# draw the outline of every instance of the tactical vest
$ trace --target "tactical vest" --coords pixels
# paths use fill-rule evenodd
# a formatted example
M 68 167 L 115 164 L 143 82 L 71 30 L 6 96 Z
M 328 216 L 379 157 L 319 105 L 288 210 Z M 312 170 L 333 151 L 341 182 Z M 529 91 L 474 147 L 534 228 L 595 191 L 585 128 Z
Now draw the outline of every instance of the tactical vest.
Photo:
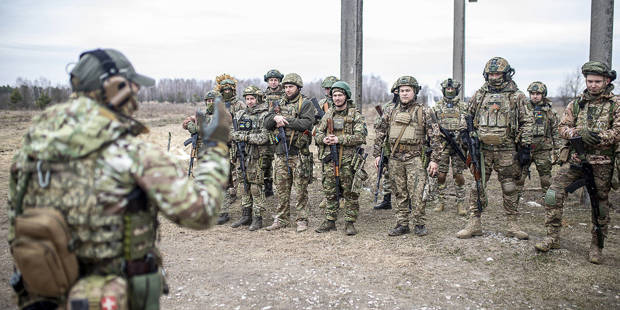
M 461 111 L 460 104 L 459 100 L 452 101 L 445 101 L 443 100 L 437 104 L 435 109 L 435 113 L 441 126 L 445 129 L 451 131 L 455 131 L 465 126 L 461 126 Z
M 290 154 L 297 154 L 298 149 L 304 155 L 308 155 L 309 151 L 308 147 L 311 141 L 311 132 L 303 133 L 305 132 L 296 131 L 288 127 L 285 127 L 285 131 Z M 300 93 L 299 98 L 291 102 L 284 100 L 281 101 L 279 106 L 281 115 L 285 118 L 298 118 L 304 102 L 306 99 Z M 277 128 L 273 131 L 274 137 L 278 135 L 278 130 Z M 313 105 L 308 100 L 308 104 Z
M 401 110 L 402 106 L 393 110 L 390 122 L 389 133 L 390 149 L 394 150 L 394 146 L 400 136 L 397 152 L 402 152 L 416 151 L 420 151 L 425 140 L 425 125 L 422 106 L 418 104 L 412 103 L 412 107 L 410 107 L 406 110 Z
M 534 121 L 532 132 L 533 139 L 533 143 L 537 145 L 544 142 L 547 137 L 551 137 L 550 119 L 549 115 L 552 111 L 551 112 L 551 107 L 547 104 L 538 104 L 540 105 L 530 104 L 533 111 Z
M 284 91 L 280 90 L 281 91 L 273 91 L 269 88 L 268 87 L 265 91 L 265 101 L 268 105 L 270 110 L 272 108 L 274 103 L 280 100 L 281 100 L 284 95 Z
M 238 123 L 240 128 L 247 134 L 254 134 L 261 133 L 264 127 L 264 119 L 268 111 L 266 110 L 259 111 L 255 111 L 251 113 L 247 109 L 242 111 L 238 117 Z M 246 154 L 249 154 L 252 158 L 256 158 L 267 155 L 272 151 L 272 144 L 270 138 L 270 143 L 261 145 L 246 143 Z
M 515 92 L 501 92 L 499 93 L 485 93 L 477 108 L 477 112 L 474 119 L 474 123 L 478 129 L 478 134 L 480 139 L 484 144 L 491 145 L 507 145 L 515 142 L 512 131 L 518 129 L 517 120 L 517 109 L 516 105 L 512 103 L 511 97 Z

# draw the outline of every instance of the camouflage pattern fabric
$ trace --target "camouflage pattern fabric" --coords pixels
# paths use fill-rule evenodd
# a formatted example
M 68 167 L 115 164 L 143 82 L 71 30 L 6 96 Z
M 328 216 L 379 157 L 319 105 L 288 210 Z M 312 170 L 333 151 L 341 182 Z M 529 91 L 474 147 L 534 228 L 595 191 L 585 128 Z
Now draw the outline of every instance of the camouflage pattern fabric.
M 202 138 L 199 132 L 198 122 L 197 118 L 198 112 L 196 115 L 188 116 L 184 121 L 182 127 L 189 132 L 190 136 L 198 132 L 197 144 L 196 142 L 197 151 L 201 149 L 203 144 Z M 211 120 L 213 116 L 213 111 L 209 112 L 208 108 L 204 114 L 201 113 L 202 118 L 201 123 L 208 124 Z M 199 152 L 196 152 L 196 159 Z M 193 176 L 193 171 L 191 172 Z M 192 169 L 193 170 L 193 166 Z
M 395 197 L 391 197 L 396 201 L 395 214 L 398 225 L 405 226 L 409 226 L 409 203 L 413 209 L 413 225 L 424 225 L 426 220 L 425 216 L 426 202 L 422 200 L 426 177 L 426 170 L 420 157 L 414 157 L 407 160 L 395 160 L 390 162 L 390 176 L 394 187 Z
M 328 136 L 327 120 L 331 118 L 334 122 L 334 133 L 337 137 L 339 142 L 337 146 L 339 151 L 339 164 L 340 192 L 345 202 L 345 221 L 354 223 L 357 219 L 359 209 L 359 205 L 358 201 L 359 193 L 352 189 L 353 181 L 356 172 L 354 167 L 359 157 L 356 156 L 358 147 L 365 144 L 365 139 L 368 134 L 364 117 L 356 108 L 349 108 L 342 111 L 338 111 L 334 108 L 330 108 L 317 127 L 315 140 L 322 145 L 323 152 L 319 154 L 319 159 L 324 159 L 330 155 L 330 146 L 323 143 L 323 139 Z M 336 220 L 338 216 L 338 203 L 334 162 L 323 163 L 323 191 L 327 201 L 325 212 L 326 220 Z
M 275 177 L 274 182 L 276 189 L 275 193 L 278 200 L 278 207 L 276 213 L 275 220 L 279 221 L 283 224 L 288 225 L 290 216 L 290 199 L 291 189 L 294 187 L 297 197 L 297 201 L 295 205 L 296 215 L 296 221 L 307 221 L 309 212 L 308 209 L 308 185 L 311 177 L 308 173 L 308 165 L 312 165 L 312 161 L 308 161 L 309 157 L 300 154 L 294 155 L 290 155 L 288 163 L 294 175 L 290 176 L 286 164 L 286 159 L 285 155 L 276 154 L 274 164 Z
M 101 276 L 103 275 L 92 275 L 81 279 L 72 287 L 68 296 L 67 305 L 71 305 L 74 302 L 82 302 L 86 301 L 88 304 L 88 309 L 108 309 L 129 310 L 128 295 L 129 288 L 126 280 L 121 277 L 113 275 Z
M 230 160 L 230 174 L 231 174 L 229 182 L 227 186 L 228 194 L 228 203 L 224 204 L 220 210 L 220 214 L 229 213 L 230 211 L 230 206 L 233 200 L 236 199 L 237 193 L 238 193 L 240 173 L 240 168 L 236 162 L 237 160 L 236 148 L 232 147 L 232 145 L 229 145 L 230 152 L 229 156 Z M 236 113 L 246 108 L 244 103 L 240 101 L 235 97 L 234 97 L 229 100 L 224 102 L 232 118 L 236 115 Z M 233 131 L 232 124 L 231 126 L 231 132 Z
M 277 89 L 272 89 L 268 87 L 266 88 L 264 92 L 265 96 L 265 101 L 268 105 L 270 110 L 273 107 L 274 103 L 281 100 L 285 93 L 284 93 L 282 85 L 278 85 Z
M 389 173 L 389 162 L 385 166 L 383 170 L 382 182 L 381 187 L 382 185 L 382 195 L 391 194 L 392 190 L 391 190 L 393 186 L 390 180 Z M 374 121 L 373 126 L 376 131 L 381 120 L 381 118 L 378 113 Z M 385 156 L 389 156 L 390 152 L 389 147 L 389 143 L 385 143 L 383 150 Z M 382 105 L 382 110 L 385 111 L 388 106 L 394 106 L 394 104 L 391 100 Z
M 540 178 L 540 185 L 543 193 L 545 193 L 551 184 L 551 173 L 553 164 L 551 158 L 551 150 L 547 150 L 543 151 L 532 152 L 532 163 L 534 163 Z M 527 171 L 530 167 L 522 167 L 521 175 L 517 183 L 519 193 L 521 193 L 523 189 L 525 182 L 528 177 L 527 175 Z

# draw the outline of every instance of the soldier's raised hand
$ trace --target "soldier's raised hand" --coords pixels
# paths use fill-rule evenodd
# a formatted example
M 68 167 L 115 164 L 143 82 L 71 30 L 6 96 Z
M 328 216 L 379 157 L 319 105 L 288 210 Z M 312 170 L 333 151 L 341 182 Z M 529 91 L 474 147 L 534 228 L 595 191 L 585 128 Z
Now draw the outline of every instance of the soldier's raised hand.
M 225 106 L 220 96 L 215 99 L 215 112 L 211 121 L 207 124 L 202 124 L 201 131 L 202 136 L 205 141 L 210 142 L 210 141 L 228 143 L 230 134 L 230 129 L 232 121 L 231 116 L 227 111 Z

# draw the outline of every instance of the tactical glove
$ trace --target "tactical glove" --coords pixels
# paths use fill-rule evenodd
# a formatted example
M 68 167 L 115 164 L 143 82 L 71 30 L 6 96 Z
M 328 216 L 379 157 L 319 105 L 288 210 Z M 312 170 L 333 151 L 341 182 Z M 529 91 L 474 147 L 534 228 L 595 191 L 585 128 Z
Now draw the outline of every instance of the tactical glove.
M 231 117 L 227 110 L 222 102 L 221 98 L 217 97 L 215 101 L 215 111 L 213 116 L 211 120 L 207 125 L 203 123 L 200 132 L 203 140 L 210 144 L 211 142 L 227 144 L 230 140 Z
M 584 142 L 589 145 L 598 145 L 600 142 L 600 138 L 597 132 L 594 132 L 589 130 L 585 128 L 584 128 L 579 131 L 579 134 Z
M 518 161 L 521 167 L 528 166 L 531 162 L 531 149 L 530 145 L 522 145 L 519 149 L 518 153 L 516 155 Z

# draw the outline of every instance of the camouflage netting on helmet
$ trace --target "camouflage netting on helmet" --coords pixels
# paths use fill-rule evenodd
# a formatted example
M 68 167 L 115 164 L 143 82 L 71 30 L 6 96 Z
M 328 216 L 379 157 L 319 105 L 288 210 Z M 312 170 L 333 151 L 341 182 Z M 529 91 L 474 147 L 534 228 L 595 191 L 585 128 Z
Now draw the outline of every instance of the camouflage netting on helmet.
M 322 81 L 321 86 L 323 88 L 331 88 L 333 84 L 340 80 L 337 77 L 333 76 L 328 76 Z
M 282 84 L 293 84 L 299 87 L 299 88 L 303 88 L 303 81 L 301 77 L 298 74 L 294 73 L 289 73 L 285 75 L 282 81 Z
M 237 80 L 233 77 L 230 75 L 225 73 L 216 77 L 216 83 L 215 90 L 219 92 L 220 94 L 225 89 L 230 88 L 234 91 L 236 90 Z
M 616 79 L 616 70 L 611 70 L 607 64 L 597 61 L 589 61 L 584 64 L 581 68 L 582 74 L 585 76 L 589 74 L 598 75 L 604 76 L 610 78 L 612 81 Z
M 545 84 L 539 81 L 534 81 L 536 82 L 533 82 L 528 86 L 527 91 L 530 93 L 539 93 L 543 95 L 543 97 L 546 97 L 547 95 L 547 88 Z

